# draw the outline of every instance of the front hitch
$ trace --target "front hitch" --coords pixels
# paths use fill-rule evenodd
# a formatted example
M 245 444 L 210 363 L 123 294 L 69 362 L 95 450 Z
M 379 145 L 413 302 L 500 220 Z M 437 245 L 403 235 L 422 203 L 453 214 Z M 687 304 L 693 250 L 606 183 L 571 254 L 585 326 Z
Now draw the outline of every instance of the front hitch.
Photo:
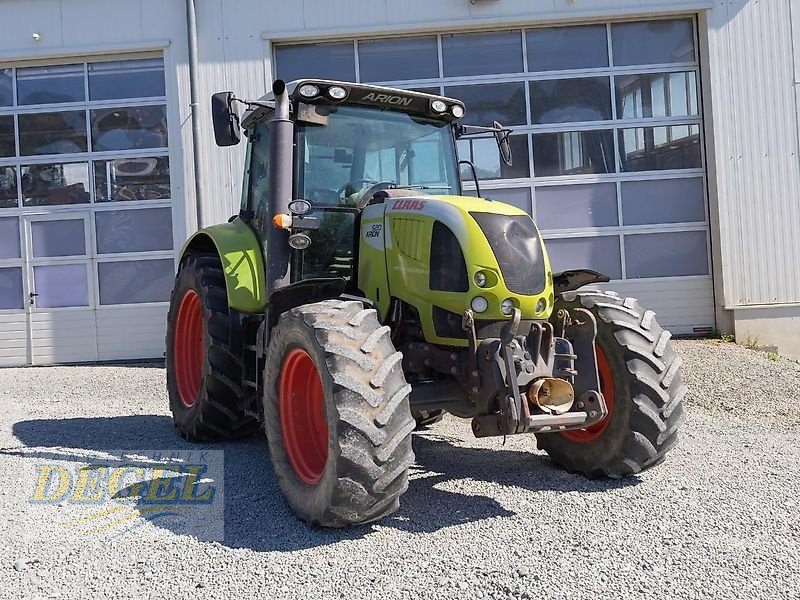
M 505 385 L 497 397 L 498 411 L 473 418 L 472 424 L 475 437 L 484 437 L 528 433 L 552 432 L 586 428 L 599 422 L 608 415 L 608 410 L 600 389 L 594 343 L 597 331 L 596 321 L 589 311 L 580 308 L 573 311 L 574 315 L 564 315 L 563 335 L 574 342 L 574 354 L 568 341 L 569 354 L 556 354 L 557 341 L 567 342 L 562 338 L 554 338 L 552 325 L 548 323 L 534 323 L 526 337 L 517 337 L 521 314 L 517 308 L 500 334 L 499 348 L 495 347 L 500 360 L 492 361 L 500 367 Z M 562 397 L 556 404 L 548 405 L 538 397 L 544 387 L 558 390 Z M 565 385 L 571 386 L 576 401 L 570 403 Z M 557 373 L 564 379 L 553 379 L 557 358 L 562 359 Z M 565 367 L 563 361 L 565 356 L 570 363 L 574 360 L 574 366 Z M 527 387 L 528 393 L 522 393 L 519 387 Z M 469 321 L 465 318 L 465 330 Z M 536 397 L 530 398 L 532 392 Z

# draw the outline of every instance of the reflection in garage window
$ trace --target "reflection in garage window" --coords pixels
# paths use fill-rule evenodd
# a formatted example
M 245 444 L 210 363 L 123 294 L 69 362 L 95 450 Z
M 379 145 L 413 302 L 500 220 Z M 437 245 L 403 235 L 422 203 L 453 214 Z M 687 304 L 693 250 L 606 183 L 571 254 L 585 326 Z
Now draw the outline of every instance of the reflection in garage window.
M 461 139 L 458 143 L 459 158 L 463 160 L 471 160 L 475 166 L 477 176 L 479 180 L 522 178 L 529 177 L 528 150 L 528 138 L 524 135 L 512 135 L 509 139 L 513 157 L 516 157 L 511 166 L 506 165 L 501 161 L 495 138 Z M 461 173 L 462 181 L 472 181 L 472 174 L 470 169 L 462 165 Z
M 7 68 L 5 69 L 0 69 L 0 106 L 11 106 L 13 103 L 13 86 L 12 69 Z
M 89 87 L 89 95 L 91 101 L 130 98 L 161 97 L 165 95 L 164 63 L 162 58 L 89 63 L 88 67 Z
M 155 157 L 118 158 L 104 161 L 94 161 L 94 174 L 95 198 L 96 202 L 151 200 L 164 200 L 170 198 L 170 181 L 169 160 L 167 156 Z
M 96 109 L 91 111 L 92 147 L 95 152 L 167 147 L 168 142 L 166 110 L 164 105 L 158 106 L 142 106 L 122 108 Z
M 18 192 L 16 172 L 15 167 L 8 166 L 4 167 L 0 167 L 0 208 L 14 208 L 18 206 Z
M 6 115 L 4 116 L 0 116 L 0 157 L 13 157 L 16 153 L 14 119 L 12 115 Z
M 155 208 L 151 209 L 97 211 L 95 218 L 97 251 L 101 254 L 132 252 L 161 251 L 172 250 L 173 246 L 172 237 L 172 221 L 170 208 Z
M 22 270 L 20 266 L 19 267 L 0 268 L 0 310 L 19 310 L 23 308 Z
M 694 116 L 698 114 L 697 79 L 695 72 L 677 72 L 629 75 L 618 75 L 615 79 L 618 117 L 626 119 Z
M 17 105 L 52 104 L 85 101 L 84 70 L 83 64 L 67 65 L 21 68 L 17 70 Z
M 100 304 L 104 305 L 155 302 L 168 302 L 174 279 L 174 264 L 172 259 L 152 260 L 101 262 L 98 266 L 98 274 L 100 293 Z
M 522 125 L 526 124 L 525 97 L 524 83 L 517 83 L 506 83 L 460 86 L 449 86 L 445 88 L 445 95 L 458 99 L 464 102 L 468 117 L 464 120 L 471 125 L 491 126 L 493 121 L 498 121 L 505 126 Z
M 532 120 L 534 124 L 544 124 L 609 120 L 612 118 L 610 81 L 609 77 L 594 77 L 590 78 L 576 78 L 553 80 L 534 81 L 530 83 Z
M 82 204 L 90 202 L 89 186 L 88 163 L 41 163 L 21 166 L 21 174 L 23 201 L 24 206 L 41 206 L 71 204 Z
M 534 155 L 534 171 L 536 177 L 611 173 L 615 172 L 615 167 L 613 133 L 609 130 L 593 130 L 537 134 L 533 135 Z
M 621 162 L 623 171 L 639 171 L 702 168 L 702 157 L 700 145 L 700 131 L 698 125 L 678 125 L 674 126 L 637 128 L 619 130 L 619 139 Z
M 86 118 L 85 111 L 80 111 L 68 111 L 28 114 L 19 114 L 19 136 L 20 152 L 22 156 L 78 153 L 87 152 L 86 127 Z

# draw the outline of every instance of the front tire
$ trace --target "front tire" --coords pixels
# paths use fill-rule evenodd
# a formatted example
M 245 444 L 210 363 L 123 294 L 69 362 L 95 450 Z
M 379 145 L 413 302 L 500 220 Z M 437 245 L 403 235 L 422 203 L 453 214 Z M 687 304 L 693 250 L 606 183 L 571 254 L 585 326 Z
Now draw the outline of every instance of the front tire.
M 246 436 L 258 431 L 257 420 L 240 409 L 239 402 L 243 394 L 240 386 L 242 356 L 233 349 L 225 280 L 219 257 L 212 255 L 189 255 L 179 270 L 171 297 L 166 336 L 166 364 L 169 401 L 174 423 L 182 437 L 190 441 L 211 441 L 228 440 Z
M 299 518 L 313 525 L 339 527 L 375 521 L 395 511 L 399 506 L 399 498 L 408 486 L 408 469 L 414 460 L 410 435 L 415 426 L 409 407 L 410 388 L 401 370 L 402 354 L 396 351 L 389 337 L 389 328 L 379 324 L 376 312 L 355 301 L 328 300 L 295 308 L 283 313 L 269 340 L 264 375 L 264 422 L 272 464 L 279 484 L 288 504 Z
M 661 462 L 667 452 L 678 443 L 678 429 L 686 419 L 682 401 L 687 391 L 680 374 L 681 358 L 675 353 L 669 341 L 671 334 L 661 328 L 655 320 L 653 312 L 646 310 L 633 298 L 622 298 L 611 292 L 587 290 L 566 293 L 555 303 L 554 318 L 559 309 L 585 308 L 591 311 L 597 320 L 598 331 L 596 341 L 598 365 L 602 392 L 606 399 L 610 414 L 603 421 L 587 429 L 557 433 L 537 434 L 538 446 L 549 454 L 554 464 L 572 472 L 578 472 L 592 478 L 605 476 L 616 478 L 636 474 Z

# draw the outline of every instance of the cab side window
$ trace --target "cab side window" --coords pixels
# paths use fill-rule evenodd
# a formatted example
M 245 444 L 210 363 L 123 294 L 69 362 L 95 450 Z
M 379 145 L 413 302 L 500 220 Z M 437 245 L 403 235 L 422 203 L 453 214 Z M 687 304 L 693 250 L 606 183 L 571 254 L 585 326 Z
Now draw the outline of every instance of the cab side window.
M 264 231 L 264 226 L 269 222 L 268 207 L 269 179 L 269 131 L 268 122 L 263 121 L 255 126 L 250 139 L 251 147 L 248 180 L 248 205 L 254 212 L 254 223 L 259 231 Z

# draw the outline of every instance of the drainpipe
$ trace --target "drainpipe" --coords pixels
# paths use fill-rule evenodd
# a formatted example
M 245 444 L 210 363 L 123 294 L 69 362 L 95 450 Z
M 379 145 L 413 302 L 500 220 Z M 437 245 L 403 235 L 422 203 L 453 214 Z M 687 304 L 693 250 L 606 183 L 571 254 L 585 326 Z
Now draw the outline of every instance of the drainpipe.
M 198 39 L 195 0 L 186 0 L 186 10 L 189 64 L 190 106 L 192 129 L 192 150 L 194 170 L 195 201 L 196 207 L 197 229 L 201 229 L 204 225 L 203 191 L 204 187 L 202 167 L 200 157 L 200 139 L 199 96 L 197 83 L 198 77 Z

